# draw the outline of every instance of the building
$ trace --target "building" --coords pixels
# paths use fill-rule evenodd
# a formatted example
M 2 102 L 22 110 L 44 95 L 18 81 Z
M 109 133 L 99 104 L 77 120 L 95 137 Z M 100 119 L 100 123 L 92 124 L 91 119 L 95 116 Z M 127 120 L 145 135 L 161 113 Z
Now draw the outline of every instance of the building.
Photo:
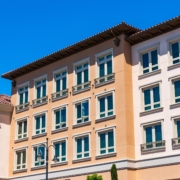
M 119 180 L 159 180 L 180 178 L 178 171 L 180 159 L 180 43 L 180 16 L 142 31 L 125 23 L 120 24 L 38 60 L 2 75 L 2 77 L 12 81 L 12 103 L 15 107 L 12 115 L 11 124 L 9 171 L 9 179 L 25 179 L 29 180 L 40 179 L 45 179 L 45 160 L 46 152 L 44 147 L 40 145 L 45 143 L 48 136 L 49 144 L 55 145 L 50 150 L 49 178 L 63 180 L 85 180 L 87 175 L 94 173 L 102 174 L 104 180 L 110 180 L 110 169 L 113 164 L 117 164 Z M 58 155 L 58 162 L 54 164 L 51 160 L 54 155 Z M 40 163 L 37 158 L 38 151 L 44 157 Z
M 0 94 L 0 142 L 1 146 L 0 151 L 0 179 L 3 180 L 8 179 L 8 174 L 9 164 L 7 163 L 9 160 L 9 151 L 10 133 L 11 115 L 12 115 L 13 107 L 11 103 L 11 101 L 10 97 L 3 94 Z

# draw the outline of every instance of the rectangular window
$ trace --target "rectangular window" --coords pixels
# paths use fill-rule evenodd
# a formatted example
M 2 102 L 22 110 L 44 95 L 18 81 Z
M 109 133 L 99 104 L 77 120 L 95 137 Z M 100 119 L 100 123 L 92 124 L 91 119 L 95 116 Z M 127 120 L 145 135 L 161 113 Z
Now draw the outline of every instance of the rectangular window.
M 17 151 L 16 154 L 16 170 L 25 169 L 26 167 L 26 150 L 25 149 L 21 151 Z
M 61 141 L 63 142 L 58 142 L 54 143 L 55 151 L 55 156 L 57 156 L 58 160 L 58 162 L 63 162 L 67 161 L 66 152 L 66 141 Z
M 154 49 L 154 50 L 147 52 L 141 55 L 142 70 L 143 74 L 145 74 L 156 70 L 159 69 L 158 64 L 158 53 L 157 49 Z
M 99 104 L 99 117 L 102 118 L 110 116 L 114 114 L 113 101 L 113 96 L 114 95 L 110 94 L 109 95 L 101 97 L 98 98 Z
M 46 132 L 46 116 L 45 115 L 42 115 L 35 117 L 35 133 L 36 135 L 41 134 Z
M 78 138 L 75 139 L 76 143 L 76 157 L 77 159 L 89 157 L 90 156 L 89 147 L 89 136 L 87 136 Z
M 55 129 L 60 129 L 66 127 L 66 107 L 62 107 L 64 108 L 59 109 L 54 112 L 55 114 Z
M 20 105 L 28 102 L 28 86 L 24 86 L 26 87 L 22 87 L 18 89 L 19 93 L 19 103 Z
M 76 112 L 76 122 L 77 124 L 89 121 L 89 101 L 87 100 L 85 101 L 83 101 L 79 103 L 75 104 Z
M 59 92 L 66 89 L 67 87 L 67 76 L 66 78 L 67 74 L 66 70 L 64 71 L 63 71 L 59 73 L 55 74 L 55 84 L 56 92 Z
M 36 98 L 38 99 L 46 96 L 46 79 L 42 79 L 44 80 L 40 80 L 35 82 L 36 84 Z
M 171 50 L 172 64 L 175 64 L 180 63 L 180 41 L 178 42 L 172 43 L 171 46 Z
M 99 133 L 99 143 L 100 149 L 99 154 L 106 154 L 115 152 L 114 141 L 114 131 L 112 130 L 108 131 Z
M 17 139 L 20 139 L 28 137 L 27 136 L 27 120 L 22 121 L 18 122 L 17 121 L 18 132 Z
M 47 149 L 43 146 L 37 147 L 39 146 L 33 148 L 34 158 L 34 166 L 40 166 L 45 165 L 46 150 Z M 39 152 L 40 154 L 41 152 L 42 158 L 40 162 L 39 162 L 37 158 Z
M 175 103 L 180 103 L 180 80 L 175 80 L 174 82 L 173 80 L 174 88 L 174 95 Z
M 159 85 L 145 89 L 143 89 L 144 103 L 144 109 L 145 111 L 150 110 L 157 108 L 159 108 L 161 106 L 160 101 L 160 90 Z

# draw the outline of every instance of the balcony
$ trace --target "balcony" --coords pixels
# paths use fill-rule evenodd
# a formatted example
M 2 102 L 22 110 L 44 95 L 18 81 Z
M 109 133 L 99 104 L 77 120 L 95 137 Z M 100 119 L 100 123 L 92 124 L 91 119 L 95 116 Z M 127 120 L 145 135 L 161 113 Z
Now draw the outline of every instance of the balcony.
M 84 83 L 83 83 L 72 87 L 72 91 L 73 95 L 75 94 L 89 90 L 91 87 L 91 81 L 88 82 Z
M 95 81 L 94 84 L 95 82 L 95 87 L 97 87 L 107 84 L 111 83 L 115 81 L 115 73 L 111 73 L 113 74 L 109 74 L 105 76 L 98 78 L 97 78 L 93 81 Z
M 44 97 L 39 98 L 32 101 L 32 106 L 35 107 L 45 104 L 48 102 L 48 96 L 44 96 Z
M 29 109 L 29 107 L 30 103 L 28 101 L 27 103 L 21 104 L 17 106 L 15 106 L 16 113 L 18 113 Z
M 151 143 L 141 144 L 141 152 L 151 150 L 155 150 L 163 148 L 165 148 L 165 140 L 161 140 L 163 141 L 149 142 Z
M 60 91 L 52 94 L 51 97 L 52 95 L 52 101 L 54 101 L 64 98 L 68 97 L 68 89 L 67 89 Z
M 172 145 L 173 147 L 180 146 L 180 137 L 178 138 L 173 138 L 172 141 Z

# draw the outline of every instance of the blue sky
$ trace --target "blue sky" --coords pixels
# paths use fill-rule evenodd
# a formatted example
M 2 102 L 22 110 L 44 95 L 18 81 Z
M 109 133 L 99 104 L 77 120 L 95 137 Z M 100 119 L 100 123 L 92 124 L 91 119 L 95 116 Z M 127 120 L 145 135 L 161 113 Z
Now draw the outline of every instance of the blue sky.
M 139 28 L 144 29 L 156 24 L 174 17 L 180 15 L 180 0 L 150 0 L 152 1 L 144 0 L 129 1 L 117 0 L 39 0 L 0 0 L 0 74 L 10 71 L 60 49 L 83 39 L 121 22 L 121 20 Z M 0 93 L 11 95 L 11 81 L 0 78 Z

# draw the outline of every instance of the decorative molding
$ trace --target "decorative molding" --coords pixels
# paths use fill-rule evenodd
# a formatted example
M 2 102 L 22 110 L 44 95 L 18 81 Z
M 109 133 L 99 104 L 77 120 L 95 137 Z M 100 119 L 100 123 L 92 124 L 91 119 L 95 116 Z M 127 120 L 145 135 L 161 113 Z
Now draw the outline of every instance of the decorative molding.
M 88 158 L 84 158 L 73 160 L 72 162 L 73 164 L 76 163 L 87 161 L 91 161 L 91 157 L 86 157 Z
M 115 81 L 115 79 L 111 79 L 111 80 L 106 81 L 102 83 L 95 85 L 95 89 L 96 88 L 109 84 L 116 82 Z
M 13 173 L 14 174 L 25 172 L 27 172 L 27 167 L 26 169 L 14 170 Z
M 32 166 L 31 171 L 42 169 L 45 169 L 46 167 L 46 165 L 42 165 L 44 166 L 33 167 Z
M 103 121 L 111 120 L 116 118 L 116 115 L 111 115 L 113 116 L 110 116 L 102 118 L 97 119 L 96 118 L 95 123 L 105 122 Z
M 150 77 L 154 75 L 160 74 L 161 73 L 161 69 L 159 69 L 145 74 L 143 74 L 139 76 L 138 75 L 138 80 L 144 79 L 145 78 Z
M 96 158 L 97 159 L 101 159 L 106 158 L 113 157 L 117 156 L 117 153 L 115 152 L 113 153 L 101 155 L 97 155 Z
M 27 141 L 28 139 L 28 137 L 24 137 L 26 138 L 17 139 L 13 142 L 17 143 L 22 142 L 24 141 Z
M 53 134 L 66 131 L 68 130 L 68 127 L 63 128 L 57 129 L 51 131 L 51 134 Z
M 82 123 L 73 125 L 73 129 L 85 126 L 91 125 L 91 121 L 89 121 Z
M 168 72 L 169 71 L 180 67 L 180 63 L 176 63 L 178 64 L 174 64 L 167 67 Z
M 66 162 L 60 162 L 53 164 L 51 164 L 51 167 L 54 167 L 66 165 L 68 164 L 68 161 L 64 161 Z
M 45 136 L 47 136 L 47 132 L 45 133 L 40 134 L 36 135 L 33 135 L 32 138 L 33 139 Z
M 142 112 L 140 112 L 139 116 L 140 114 L 140 117 L 152 114 L 160 112 L 162 112 L 164 108 L 162 106 L 161 108 L 157 108 L 155 109 Z
M 180 107 L 180 103 L 175 103 L 177 104 L 172 104 L 170 105 L 170 109 L 172 109 Z

